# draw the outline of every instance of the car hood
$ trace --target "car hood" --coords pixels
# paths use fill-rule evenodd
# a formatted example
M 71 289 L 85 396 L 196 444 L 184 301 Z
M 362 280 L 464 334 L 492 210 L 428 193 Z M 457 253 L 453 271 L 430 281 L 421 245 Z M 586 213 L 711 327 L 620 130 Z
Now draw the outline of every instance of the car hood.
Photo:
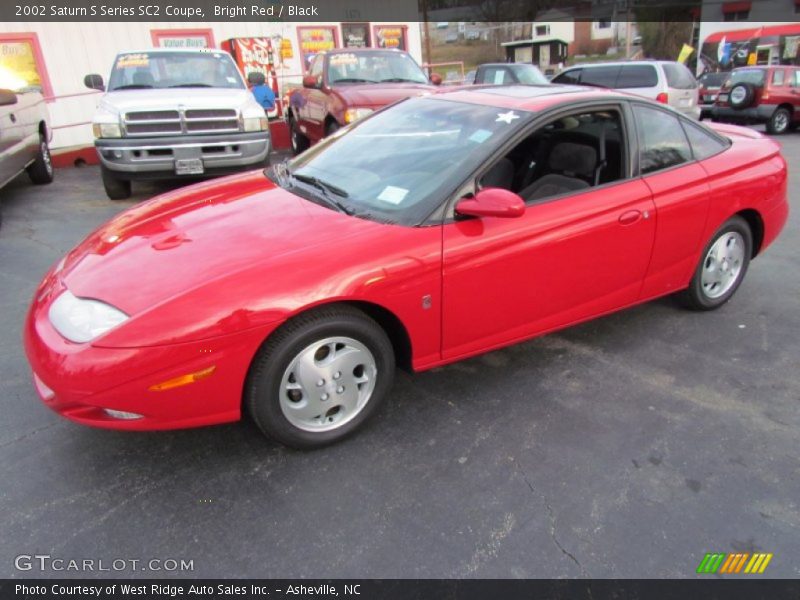
M 100 102 L 100 108 L 110 111 L 123 113 L 133 110 L 140 110 L 175 109 L 180 105 L 190 109 L 215 108 L 238 108 L 249 102 L 252 96 L 248 90 L 244 89 L 222 88 L 174 88 L 170 89 L 145 89 L 110 91 L 103 96 Z
M 133 316 L 165 301 L 246 269 L 251 269 L 290 253 L 314 253 L 319 245 L 339 244 L 353 236 L 380 227 L 377 223 L 348 216 L 299 197 L 275 185 L 259 171 L 186 187 L 158 197 L 122 213 L 93 233 L 67 256 L 62 266 L 61 279 L 75 296 L 102 300 Z
M 336 87 L 335 91 L 343 100 L 349 106 L 369 107 L 378 108 L 406 98 L 434 93 L 436 89 L 433 85 L 401 83 L 390 84 L 343 85 Z

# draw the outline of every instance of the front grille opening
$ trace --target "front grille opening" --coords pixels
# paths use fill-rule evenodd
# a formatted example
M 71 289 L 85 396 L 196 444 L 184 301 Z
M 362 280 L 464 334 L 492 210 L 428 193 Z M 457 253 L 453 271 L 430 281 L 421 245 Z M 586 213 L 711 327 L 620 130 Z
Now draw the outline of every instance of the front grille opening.
M 171 149 L 166 148 L 164 149 L 151 149 L 147 151 L 149 156 L 172 156 L 173 153 Z

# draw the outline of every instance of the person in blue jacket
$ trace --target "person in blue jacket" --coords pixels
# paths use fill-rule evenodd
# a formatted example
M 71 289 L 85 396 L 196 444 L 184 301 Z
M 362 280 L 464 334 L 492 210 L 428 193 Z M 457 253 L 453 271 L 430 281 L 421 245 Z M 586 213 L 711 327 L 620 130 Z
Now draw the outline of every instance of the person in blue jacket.
M 266 79 L 263 73 L 254 71 L 248 74 L 248 82 L 252 92 L 257 102 L 267 111 L 272 110 L 275 105 L 275 95 L 272 89 L 266 83 Z

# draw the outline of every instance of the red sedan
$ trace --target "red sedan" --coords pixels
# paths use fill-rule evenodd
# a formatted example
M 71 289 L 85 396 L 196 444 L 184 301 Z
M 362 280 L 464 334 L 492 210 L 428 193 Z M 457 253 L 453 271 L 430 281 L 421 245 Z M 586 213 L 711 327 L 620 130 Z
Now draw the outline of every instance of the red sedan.
M 471 88 L 404 101 L 343 129 L 286 164 L 176 190 L 124 212 L 84 240 L 49 272 L 35 294 L 25 327 L 25 345 L 37 390 L 46 404 L 65 417 L 86 425 L 133 430 L 179 428 L 234 421 L 246 410 L 265 433 L 289 446 L 311 448 L 339 440 L 364 424 L 388 397 L 396 364 L 417 372 L 499 348 L 668 294 L 680 293 L 690 308 L 709 311 L 728 301 L 742 282 L 750 262 L 773 242 L 787 220 L 787 167 L 776 143 L 758 133 L 734 126 L 705 127 L 660 104 L 608 91 L 565 86 Z

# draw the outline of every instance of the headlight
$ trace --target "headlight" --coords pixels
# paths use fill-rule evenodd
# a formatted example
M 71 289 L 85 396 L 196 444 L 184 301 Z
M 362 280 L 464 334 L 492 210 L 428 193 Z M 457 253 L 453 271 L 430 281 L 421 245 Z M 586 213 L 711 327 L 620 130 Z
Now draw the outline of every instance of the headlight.
M 69 290 L 65 290 L 52 304 L 49 311 L 49 319 L 54 328 L 65 338 L 73 342 L 80 343 L 88 342 L 94 339 L 126 321 L 129 317 L 119 310 L 98 300 L 79 298 L 73 295 Z
M 93 133 L 96 138 L 118 138 L 122 137 L 122 132 L 119 123 L 93 123 Z
M 254 132 L 263 131 L 267 130 L 268 126 L 268 119 L 265 117 L 247 117 L 243 119 L 244 131 L 247 132 Z
M 346 124 L 352 123 L 369 115 L 373 112 L 373 109 L 365 108 L 356 108 L 352 109 L 349 109 L 345 111 L 344 119 Z

